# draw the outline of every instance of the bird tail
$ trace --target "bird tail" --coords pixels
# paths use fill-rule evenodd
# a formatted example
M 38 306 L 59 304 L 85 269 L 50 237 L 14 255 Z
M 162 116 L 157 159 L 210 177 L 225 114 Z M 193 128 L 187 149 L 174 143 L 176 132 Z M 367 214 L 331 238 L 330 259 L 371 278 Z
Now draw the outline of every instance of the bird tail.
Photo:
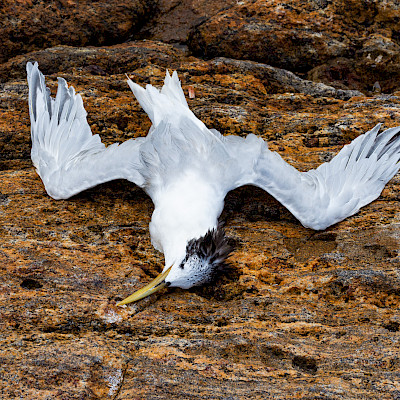
M 151 120 L 154 126 L 156 126 L 164 119 L 173 115 L 185 114 L 190 111 L 176 71 L 174 71 L 171 77 L 167 69 L 163 87 L 160 91 L 148 83 L 145 88 L 144 88 L 135 83 L 130 79 L 128 78 L 127 82 L 133 93 L 140 104 Z

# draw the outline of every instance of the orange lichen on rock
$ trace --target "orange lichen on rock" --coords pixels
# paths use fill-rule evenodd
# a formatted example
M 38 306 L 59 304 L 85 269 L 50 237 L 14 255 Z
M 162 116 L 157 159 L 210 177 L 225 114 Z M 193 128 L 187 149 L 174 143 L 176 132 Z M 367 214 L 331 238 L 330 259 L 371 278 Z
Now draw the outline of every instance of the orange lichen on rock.
M 255 61 L 229 58 L 199 59 L 170 44 L 147 40 L 96 48 L 59 46 L 20 55 L 0 64 L 0 350 L 1 364 L 0 397 L 32 399 L 218 399 L 353 399 L 366 398 L 393 399 L 400 394 L 398 339 L 400 323 L 399 237 L 399 175 L 393 177 L 378 199 L 353 216 L 321 233 L 303 227 L 285 208 L 261 189 L 245 186 L 228 194 L 222 216 L 229 239 L 235 247 L 228 271 L 211 284 L 190 290 L 168 289 L 129 306 L 116 308 L 116 303 L 155 277 L 164 266 L 163 256 L 152 247 L 148 228 L 153 206 L 147 194 L 127 181 L 110 182 L 63 201 L 54 201 L 47 194 L 30 161 L 30 134 L 25 67 L 27 61 L 37 60 L 54 94 L 57 75 L 66 78 L 82 95 L 92 132 L 100 134 L 106 145 L 145 135 L 151 124 L 127 87 L 125 73 L 141 85 L 148 83 L 161 87 L 166 68 L 178 71 L 185 93 L 192 87 L 196 97 L 187 99 L 192 111 L 209 126 L 226 135 L 255 133 L 269 141 L 269 147 L 303 172 L 331 159 L 341 147 L 379 122 L 386 128 L 400 125 L 400 93 L 366 95 L 354 89 L 364 89 L 347 81 L 329 86 L 312 80 L 322 76 L 314 70 L 307 80 L 292 72 Z M 250 35 L 230 13 L 253 20 L 254 34 L 259 27 L 259 13 L 273 10 L 269 23 L 283 13 L 289 16 L 276 36 L 287 34 L 289 27 L 305 33 L 307 24 L 315 24 L 328 12 L 343 13 L 344 22 L 353 17 L 353 11 L 339 8 L 339 2 L 309 1 L 310 15 L 295 18 L 297 4 L 277 6 L 275 2 L 241 2 L 220 12 L 195 28 L 203 36 L 207 26 L 221 26 L 208 35 L 219 35 L 223 29 L 236 35 Z M 365 49 L 379 39 L 391 49 L 386 38 L 396 29 L 389 6 L 387 10 L 378 2 L 369 2 L 349 29 L 365 23 L 374 4 L 372 36 L 360 42 Z M 320 72 L 329 69 L 317 35 L 299 50 L 300 54 L 308 46 L 323 62 Z M 319 28 L 329 27 L 339 34 L 339 22 L 323 20 Z M 281 54 L 294 55 L 297 50 L 286 42 Z M 221 53 L 231 46 L 229 34 L 219 46 Z M 66 7 L 76 7 L 70 2 L 59 2 Z M 383 90 L 396 86 L 382 83 Z M 15 7 L 27 6 L 21 1 Z

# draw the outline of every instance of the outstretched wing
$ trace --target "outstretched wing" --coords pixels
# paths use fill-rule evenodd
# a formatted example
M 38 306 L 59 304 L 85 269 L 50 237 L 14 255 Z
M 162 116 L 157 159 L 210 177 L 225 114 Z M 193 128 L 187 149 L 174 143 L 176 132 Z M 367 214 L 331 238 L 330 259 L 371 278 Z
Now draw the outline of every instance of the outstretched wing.
M 400 148 L 400 127 L 389 129 L 378 135 L 380 124 L 365 134 L 360 136 L 342 149 L 336 157 L 314 170 L 300 172 L 288 164 L 277 153 L 269 151 L 267 143 L 251 134 L 244 139 L 236 136 L 224 137 L 214 130 L 208 130 L 205 126 L 189 109 L 176 74 L 170 77 L 168 73 L 161 93 L 149 84 L 145 90 L 129 80 L 128 83 L 140 103 L 154 124 L 150 133 L 161 137 L 162 128 L 168 121 L 170 131 L 174 126 L 176 133 L 170 137 L 178 137 L 180 131 L 193 141 L 193 148 L 211 148 L 209 163 L 225 173 L 214 173 L 214 177 L 223 176 L 223 180 L 215 179 L 225 192 L 246 184 L 258 186 L 267 191 L 289 209 L 304 226 L 321 230 L 354 214 L 363 206 L 377 198 L 386 184 L 399 170 Z M 197 132 L 196 137 L 191 137 L 191 131 Z
M 388 129 L 378 135 L 380 124 L 370 131 L 358 137 L 345 147 L 329 162 L 322 164 L 316 169 L 305 172 L 300 172 L 286 162 L 275 152 L 271 152 L 265 142 L 251 134 L 245 139 L 232 136 L 225 137 L 226 148 L 237 161 L 241 167 L 240 174 L 231 181 L 231 186 L 228 190 L 247 184 L 255 185 L 267 191 L 285 206 L 306 227 L 321 230 L 354 214 L 362 207 L 378 197 L 386 184 L 399 170 L 400 148 L 400 127 Z
M 38 68 L 38 64 L 27 62 L 27 69 L 29 92 L 29 108 L 31 123 L 31 133 L 32 145 L 31 156 L 33 163 L 45 186 L 47 193 L 55 199 L 66 199 L 86 189 L 111 180 L 123 178 L 142 186 L 145 181 L 139 171 L 141 166 L 140 155 L 140 148 L 146 138 L 131 139 L 119 145 L 114 144 L 106 148 L 98 135 L 92 135 L 90 128 L 86 120 L 86 115 L 81 96 L 75 93 L 73 86 L 69 88 L 65 80 L 59 77 L 57 94 L 55 99 L 50 96 L 50 91 L 45 85 L 45 78 Z

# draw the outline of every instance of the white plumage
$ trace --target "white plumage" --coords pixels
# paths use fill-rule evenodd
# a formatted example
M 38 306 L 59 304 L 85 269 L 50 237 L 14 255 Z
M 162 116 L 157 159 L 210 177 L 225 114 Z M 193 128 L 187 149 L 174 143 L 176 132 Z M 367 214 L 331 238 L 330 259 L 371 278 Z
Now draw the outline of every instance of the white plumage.
M 300 172 L 288 164 L 276 153 L 269 150 L 266 141 L 251 134 L 244 138 L 233 136 L 223 136 L 215 130 L 208 129 L 189 109 L 176 72 L 171 77 L 168 71 L 161 91 L 148 84 L 145 89 L 128 79 L 128 83 L 137 99 L 152 121 L 152 126 L 146 138 L 133 139 L 105 148 L 98 135 L 92 135 L 80 95 L 60 77 L 56 99 L 51 98 L 37 64 L 28 63 L 29 105 L 31 121 L 32 161 L 50 196 L 56 199 L 66 199 L 81 191 L 107 181 L 124 178 L 143 188 L 151 197 L 155 206 L 150 225 L 151 236 L 154 247 L 165 254 L 165 267 L 162 275 L 138 294 L 132 295 L 124 303 L 136 300 L 166 285 L 187 288 L 208 282 L 230 251 L 218 222 L 218 218 L 222 211 L 226 194 L 231 190 L 246 184 L 258 186 L 271 194 L 293 213 L 304 226 L 320 230 L 351 216 L 363 206 L 377 198 L 386 184 L 399 170 L 400 148 L 399 127 L 388 129 L 378 135 L 379 125 L 346 146 L 329 162 L 307 172 Z

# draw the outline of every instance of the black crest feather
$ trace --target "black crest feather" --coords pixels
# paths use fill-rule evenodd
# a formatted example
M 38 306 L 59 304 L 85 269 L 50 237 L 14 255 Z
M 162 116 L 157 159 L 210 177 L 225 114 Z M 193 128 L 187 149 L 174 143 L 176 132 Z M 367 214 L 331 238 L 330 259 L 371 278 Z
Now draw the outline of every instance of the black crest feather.
M 191 256 L 196 255 L 201 258 L 206 259 L 216 270 L 222 268 L 226 259 L 233 250 L 233 246 L 228 243 L 228 239 L 225 235 L 225 232 L 221 224 L 218 227 L 208 231 L 205 235 L 197 239 L 193 239 L 188 242 L 186 249 L 186 257 L 183 263 Z

